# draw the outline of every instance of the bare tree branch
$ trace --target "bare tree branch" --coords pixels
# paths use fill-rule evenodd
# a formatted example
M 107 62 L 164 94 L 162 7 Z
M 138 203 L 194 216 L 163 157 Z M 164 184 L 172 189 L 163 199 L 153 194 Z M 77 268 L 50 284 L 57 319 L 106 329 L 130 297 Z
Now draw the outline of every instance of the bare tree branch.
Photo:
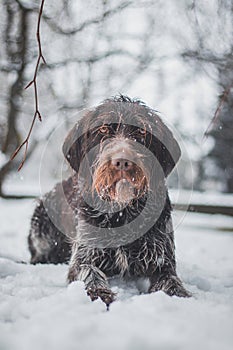
M 219 57 L 210 52 L 206 51 L 205 53 L 201 53 L 200 51 L 187 51 L 181 54 L 181 56 L 185 59 L 189 59 L 196 60 L 202 62 L 211 63 L 215 65 L 220 68 L 229 69 L 233 69 L 232 52 L 229 53 Z
M 37 77 L 39 68 L 41 61 L 41 59 L 44 64 L 46 64 L 42 51 L 41 41 L 40 36 L 40 27 L 41 19 L 43 11 L 43 8 L 45 0 L 42 0 L 41 3 L 38 17 L 37 28 L 36 36 L 37 36 L 38 49 L 39 51 L 33 78 L 28 84 L 25 88 L 26 89 L 33 85 L 34 87 L 35 108 L 35 112 L 32 121 L 27 137 L 25 139 L 21 144 L 15 151 L 11 157 L 11 160 L 13 160 L 25 145 L 25 149 L 23 159 L 18 168 L 19 172 L 22 168 L 25 162 L 27 155 L 29 141 L 37 116 L 40 122 L 42 119 L 41 114 L 39 110 L 38 91 L 37 90 Z
M 79 25 L 77 28 L 69 29 L 65 29 L 60 27 L 57 22 L 52 20 L 48 15 L 43 14 L 43 18 L 52 29 L 59 34 L 66 35 L 74 35 L 79 32 L 80 32 L 90 25 L 97 24 L 101 22 L 111 16 L 126 8 L 132 4 L 133 4 L 133 1 L 126 1 L 124 2 L 123 2 L 119 5 L 102 13 L 101 15 L 91 19 L 87 20 Z
M 79 63 L 93 64 L 100 61 L 108 58 L 114 56 L 125 56 L 133 59 L 133 60 L 137 59 L 137 57 L 129 52 L 129 51 L 121 49 L 113 49 L 115 50 L 110 50 L 106 52 L 94 55 L 90 57 L 82 57 L 84 58 L 74 57 L 68 58 L 60 61 L 48 63 L 42 68 L 45 69 L 52 69 L 61 67 L 74 63 L 81 64 Z

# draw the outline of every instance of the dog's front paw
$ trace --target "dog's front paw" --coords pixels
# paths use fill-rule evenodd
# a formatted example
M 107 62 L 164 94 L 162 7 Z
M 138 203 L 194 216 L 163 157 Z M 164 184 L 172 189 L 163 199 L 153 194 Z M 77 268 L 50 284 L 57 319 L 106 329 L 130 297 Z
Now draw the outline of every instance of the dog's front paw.
M 165 279 L 161 280 L 160 280 L 151 285 L 148 291 L 149 293 L 156 292 L 160 290 L 161 290 L 170 296 L 185 297 L 191 297 L 192 295 L 190 292 L 185 289 L 180 279 L 176 276 L 171 276 Z
M 192 294 L 188 291 L 181 285 L 173 285 L 173 286 L 166 290 L 163 291 L 170 296 L 174 296 L 187 298 L 192 296 Z
M 106 304 L 107 308 L 108 310 L 109 308 L 109 306 L 115 299 L 116 294 L 111 291 L 110 289 L 104 288 L 87 288 L 87 294 L 91 299 L 93 301 L 99 298 Z

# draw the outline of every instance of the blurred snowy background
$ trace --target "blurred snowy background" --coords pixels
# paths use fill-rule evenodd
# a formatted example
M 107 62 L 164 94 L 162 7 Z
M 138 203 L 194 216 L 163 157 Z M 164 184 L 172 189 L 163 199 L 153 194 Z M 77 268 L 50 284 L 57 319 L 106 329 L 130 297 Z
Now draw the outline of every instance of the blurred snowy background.
M 203 137 L 221 100 L 221 94 L 232 86 L 233 78 L 233 41 L 232 0 L 221 0 L 203 1 L 196 0 L 139 1 L 120 0 L 114 1 L 96 0 L 91 1 L 67 0 L 46 1 L 41 26 L 42 49 L 48 65 L 41 65 L 38 80 L 40 111 L 43 118 L 43 123 L 37 122 L 31 139 L 27 163 L 19 174 L 15 171 L 23 156 L 23 151 L 13 163 L 8 161 L 11 154 L 27 134 L 34 111 L 33 87 L 23 90 L 33 76 L 38 51 L 36 39 L 36 30 L 39 1 L 27 0 L 5 0 L 0 2 L 0 131 L 0 194 L 14 193 L 13 184 L 21 187 L 21 193 L 28 183 L 34 183 L 34 192 L 37 193 L 38 177 L 42 153 L 48 142 L 46 166 L 43 165 L 43 176 L 53 182 L 58 180 L 57 163 L 62 160 L 61 145 L 68 128 L 78 119 L 80 109 L 96 105 L 105 98 L 121 93 L 140 98 L 152 107 L 161 112 L 167 124 L 172 126 L 182 139 L 185 150 L 179 166 L 182 170 L 179 175 L 180 187 L 188 189 L 233 192 L 233 171 L 232 167 L 233 143 L 233 100 L 232 89 L 224 100 L 218 117 L 208 130 L 209 135 L 207 139 Z M 171 187 L 176 185 L 175 175 L 170 179 Z
M 0 346 L 0 350 L 65 349 L 187 350 L 192 349 L 231 350 L 233 342 L 233 236 L 233 96 L 232 92 L 233 70 L 233 0 L 155 0 L 108 0 L 46 0 L 41 23 L 42 48 L 47 64 L 40 67 L 38 82 L 40 110 L 44 121 L 36 123 L 30 142 L 27 160 L 22 170 L 16 172 L 23 156 L 22 151 L 12 163 L 8 158 L 27 135 L 34 112 L 33 88 L 23 89 L 33 77 L 38 51 L 36 33 L 39 0 L 1 0 L 0 5 L 0 198 Z M 177 137 L 184 153 L 177 169 L 169 179 L 172 200 L 184 209 L 190 204 L 199 211 L 216 212 L 216 215 L 173 211 L 179 274 L 194 297 L 188 300 L 168 297 L 161 292 L 151 295 L 138 295 L 135 286 L 122 286 L 119 282 L 113 281 L 113 288 L 118 294 L 118 301 L 113 304 L 110 313 L 106 313 L 102 302 L 91 303 L 87 298 L 82 284 L 78 282 L 66 287 L 67 266 L 38 265 L 34 267 L 19 261 L 28 262 L 27 236 L 35 201 L 29 198 L 22 200 L 16 199 L 17 195 L 37 195 L 44 192 L 60 179 L 65 166 L 61 150 L 63 140 L 69 129 L 78 119 L 82 110 L 119 93 L 139 98 L 158 111 Z M 215 121 L 209 126 L 217 108 L 221 103 L 221 107 Z M 221 215 L 222 210 L 232 216 Z M 208 129 L 208 138 L 203 137 Z

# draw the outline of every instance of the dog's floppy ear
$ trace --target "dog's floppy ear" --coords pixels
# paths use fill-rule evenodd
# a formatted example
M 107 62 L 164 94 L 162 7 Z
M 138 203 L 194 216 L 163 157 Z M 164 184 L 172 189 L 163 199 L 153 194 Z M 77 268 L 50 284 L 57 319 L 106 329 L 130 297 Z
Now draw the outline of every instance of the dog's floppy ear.
M 164 153 L 163 163 L 163 167 L 166 178 L 171 172 L 176 165 L 181 155 L 181 151 L 178 143 L 171 132 L 165 124 L 164 126 L 164 133 L 162 143 L 163 141 L 162 149 L 162 153 Z
M 83 147 L 84 147 L 83 136 L 81 132 L 80 134 L 80 127 L 76 124 L 71 130 L 67 136 L 64 142 L 62 150 L 65 157 L 70 164 L 73 169 L 77 172 L 79 171 L 80 164 L 84 156 L 84 152 Z
M 172 133 L 159 117 L 155 113 L 155 122 L 153 130 L 153 139 L 154 139 L 152 152 L 155 154 L 161 166 L 162 166 L 165 177 L 167 177 L 171 172 L 180 158 L 181 152 L 180 148 L 177 142 Z

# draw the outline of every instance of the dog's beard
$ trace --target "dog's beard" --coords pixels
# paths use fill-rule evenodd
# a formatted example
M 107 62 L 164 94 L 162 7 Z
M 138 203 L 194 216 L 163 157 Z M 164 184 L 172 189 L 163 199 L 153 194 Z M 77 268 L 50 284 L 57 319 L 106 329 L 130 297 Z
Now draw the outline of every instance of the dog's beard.
M 115 188 L 115 200 L 120 203 L 126 203 L 131 201 L 135 196 L 135 187 L 128 181 L 124 178 L 123 178 L 116 183 Z
M 124 204 L 129 204 L 133 199 L 138 198 L 145 194 L 148 188 L 148 178 L 142 168 L 135 164 L 130 171 L 118 171 L 113 168 L 110 161 L 96 168 L 93 178 L 93 184 L 92 188 L 94 192 L 95 189 L 97 193 L 102 199 Z

